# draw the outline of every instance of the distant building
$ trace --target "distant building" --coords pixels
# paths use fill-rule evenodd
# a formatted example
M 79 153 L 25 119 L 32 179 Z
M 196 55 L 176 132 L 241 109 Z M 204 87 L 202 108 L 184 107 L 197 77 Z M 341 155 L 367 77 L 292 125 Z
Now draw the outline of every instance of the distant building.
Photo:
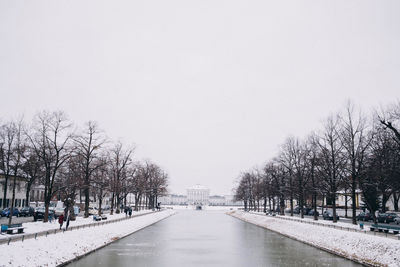
M 224 196 L 214 195 L 209 197 L 209 205 L 212 206 L 224 206 L 226 205 L 226 201 Z
M 15 198 L 14 207 L 19 208 L 24 207 L 26 204 L 26 178 L 18 176 L 16 178 L 16 183 Z M 8 179 L 7 186 L 7 193 L 5 203 L 5 207 L 11 207 L 12 196 L 13 192 L 13 184 L 14 176 L 12 176 Z M 3 174 L 0 174 L 0 207 L 2 207 L 4 195 L 5 183 L 5 178 Z
M 170 195 L 163 196 L 158 198 L 158 202 L 161 202 L 162 205 L 187 205 L 187 198 L 185 195 L 169 194 Z
M 188 189 L 187 190 L 187 201 L 188 205 L 209 205 L 209 194 L 210 190 L 206 187 L 198 184 Z

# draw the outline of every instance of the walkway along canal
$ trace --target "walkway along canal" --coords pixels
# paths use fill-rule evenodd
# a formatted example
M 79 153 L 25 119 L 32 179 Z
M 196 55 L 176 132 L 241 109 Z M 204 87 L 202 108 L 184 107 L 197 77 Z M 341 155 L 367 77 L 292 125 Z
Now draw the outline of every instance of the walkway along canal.
M 115 267 L 124 266 L 222 266 L 362 266 L 353 262 L 296 241 L 254 225 L 242 221 L 226 215 L 221 211 L 209 211 L 181 210 L 178 214 L 133 234 L 68 265 L 69 267 L 111 266 Z

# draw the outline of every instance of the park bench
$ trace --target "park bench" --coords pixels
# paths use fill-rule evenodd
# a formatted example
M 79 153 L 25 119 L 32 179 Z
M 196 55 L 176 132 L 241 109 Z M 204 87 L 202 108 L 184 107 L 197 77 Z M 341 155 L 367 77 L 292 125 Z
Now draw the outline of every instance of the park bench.
M 17 234 L 23 233 L 25 227 L 22 226 L 22 223 L 17 223 L 19 224 L 12 224 L 10 225 L 6 224 L 2 224 L 1 226 L 1 230 L 2 232 L 6 232 L 8 234 L 14 234 L 14 232 L 15 230 Z
M 370 227 L 371 232 L 372 231 L 375 231 L 375 229 L 379 231 L 379 232 L 383 232 L 388 233 L 391 231 L 394 233 L 392 234 L 399 234 L 400 230 L 400 228 L 399 226 L 387 225 L 372 224 Z

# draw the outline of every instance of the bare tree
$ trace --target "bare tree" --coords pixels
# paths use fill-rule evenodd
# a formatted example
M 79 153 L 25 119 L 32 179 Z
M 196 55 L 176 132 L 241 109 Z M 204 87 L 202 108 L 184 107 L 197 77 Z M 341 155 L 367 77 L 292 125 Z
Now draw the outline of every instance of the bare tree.
M 44 175 L 44 191 L 45 213 L 43 222 L 47 222 L 50 202 L 60 188 L 56 181 L 59 179 L 59 170 L 71 155 L 70 144 L 72 133 L 70 132 L 71 124 L 63 112 L 51 112 L 44 111 L 37 114 L 34 121 L 33 133 L 28 134 L 32 149 L 33 149 L 43 165 Z
M 348 102 L 346 107 L 345 114 L 341 118 L 342 126 L 341 124 L 340 134 L 341 142 L 346 152 L 345 155 L 347 162 L 346 166 L 349 174 L 351 187 L 352 209 L 352 223 L 357 225 L 356 218 L 356 190 L 359 184 L 359 178 L 363 169 L 367 151 L 372 139 L 372 136 L 368 134 L 366 119 L 360 111 L 356 113 L 354 105 L 350 102 Z
M 1 156 L 2 154 L 1 164 L 1 168 L 3 172 L 5 178 L 4 195 L 4 202 L 6 199 L 6 193 L 8 189 L 7 187 L 9 179 L 12 178 L 12 196 L 11 200 L 9 220 L 8 224 L 11 225 L 13 213 L 15 205 L 15 193 L 17 182 L 17 177 L 23 178 L 22 170 L 21 169 L 23 162 L 23 156 L 25 152 L 26 144 L 23 138 L 23 122 L 21 118 L 18 122 L 11 121 L 3 125 L 0 130 L 0 141 L 2 149 Z
M 378 116 L 380 123 L 382 124 L 393 133 L 394 136 L 396 141 L 400 144 L 400 101 L 396 102 L 398 103 L 392 105 L 386 110 L 382 112 Z
M 325 190 L 327 194 L 328 198 L 332 203 L 333 215 L 333 222 L 337 222 L 336 209 L 336 196 L 339 183 L 340 184 L 342 175 L 340 174 L 343 170 L 344 166 L 344 162 L 343 151 L 344 147 L 340 139 L 339 131 L 340 127 L 339 122 L 339 116 L 332 116 L 327 119 L 325 125 L 324 130 L 321 135 L 319 141 L 319 145 L 321 153 L 321 174 L 322 181 L 321 185 Z
M 285 187 L 288 192 L 289 199 L 290 203 L 290 216 L 293 216 L 294 202 L 295 185 L 294 182 L 294 161 L 295 161 L 293 153 L 293 148 L 295 145 L 295 138 L 293 137 L 288 137 L 282 147 L 281 146 L 281 151 L 278 157 L 279 161 L 280 164 L 284 167 L 286 176 L 286 187 Z
M 38 181 L 43 177 L 44 173 L 42 167 L 43 165 L 39 158 L 35 153 L 30 147 L 28 147 L 24 157 L 24 163 L 22 167 L 23 170 L 26 175 L 26 206 L 30 205 L 29 204 L 30 198 L 30 192 L 33 184 Z
M 120 213 L 120 204 L 121 200 L 120 196 L 122 191 L 123 182 L 128 176 L 127 169 L 132 161 L 131 157 L 134 151 L 134 148 L 130 148 L 124 149 L 122 142 L 117 142 L 111 150 L 110 163 L 110 168 L 112 176 L 111 183 L 112 198 L 111 205 L 111 213 L 113 215 L 114 203 L 116 199 L 116 213 Z
M 89 121 L 86 125 L 84 132 L 74 137 L 75 145 L 75 151 L 80 157 L 81 161 L 80 163 L 83 174 L 83 189 L 85 197 L 84 217 L 87 218 L 89 215 L 89 211 L 90 191 L 92 180 L 93 173 L 96 169 L 100 168 L 103 161 L 98 161 L 98 153 L 103 144 L 105 143 L 106 139 L 99 130 L 97 125 L 94 121 Z

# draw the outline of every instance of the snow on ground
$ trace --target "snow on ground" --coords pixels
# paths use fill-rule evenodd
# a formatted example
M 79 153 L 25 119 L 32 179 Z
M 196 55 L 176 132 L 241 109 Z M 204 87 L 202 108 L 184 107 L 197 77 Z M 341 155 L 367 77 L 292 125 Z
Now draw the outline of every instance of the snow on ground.
M 36 233 L 49 230 L 59 229 L 59 224 L 57 218 L 50 223 L 50 222 L 45 223 L 41 221 L 22 223 L 25 228 L 23 233 L 28 234 Z M 69 227 L 74 226 L 89 224 L 94 224 L 99 222 L 93 222 L 93 216 L 89 216 L 88 218 L 84 218 L 80 216 L 78 216 L 75 221 L 70 221 Z M 107 216 L 107 220 L 114 220 L 125 217 L 125 213 L 118 214 L 109 215 L 111 214 L 104 214 Z M 0 235 L 0 239 L 18 236 L 17 234 L 10 235 L 3 233 Z M 133 212 L 132 215 L 143 214 L 148 213 L 153 211 L 149 210 L 141 210 L 143 211 Z M 64 222 L 63 226 L 65 229 L 66 222 Z
M 363 232 L 368 230 L 370 229 L 366 226 L 367 229 L 361 230 L 359 224 L 355 225 L 347 222 L 342 222 L 340 221 L 344 219 L 339 219 L 339 221 L 335 223 L 334 223 L 330 220 L 324 220 L 319 217 L 319 220 L 316 221 L 311 218 L 306 218 L 306 217 L 302 219 L 299 217 L 294 217 L 277 215 L 275 216 L 278 217 L 283 218 L 287 220 L 300 221 L 311 223 L 329 225 L 333 225 L 338 228 L 342 227 L 347 229 L 348 228 L 361 231 Z M 252 213 L 261 215 L 265 216 L 265 213 L 259 212 L 250 212 Z
M 0 245 L 0 257 L 2 266 L 56 266 L 78 257 L 118 239 L 130 234 L 176 213 L 172 210 L 165 210 L 160 212 L 156 212 L 151 214 L 100 226 L 70 231 L 63 233 L 40 237 L 36 239 L 29 239 L 22 242 L 13 242 L 8 245 L 6 244 Z
M 302 223 L 290 220 L 284 220 L 271 216 L 263 216 L 241 211 L 235 211 L 227 213 L 235 217 L 260 226 L 280 233 L 287 236 L 331 252 L 367 265 L 376 266 L 400 266 L 400 241 L 383 237 L 368 235 L 362 232 L 352 232 L 315 225 Z

